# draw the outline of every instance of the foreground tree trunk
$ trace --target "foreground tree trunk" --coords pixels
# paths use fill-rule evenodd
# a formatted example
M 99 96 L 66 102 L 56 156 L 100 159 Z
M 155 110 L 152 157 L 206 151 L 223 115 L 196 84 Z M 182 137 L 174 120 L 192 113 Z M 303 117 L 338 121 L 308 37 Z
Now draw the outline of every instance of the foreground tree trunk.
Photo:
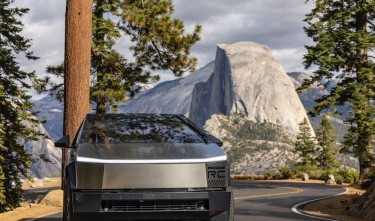
M 84 117 L 90 110 L 90 81 L 91 53 L 92 31 L 92 12 L 93 0 L 67 0 L 66 7 L 65 36 L 65 64 L 64 62 L 65 73 L 64 82 L 65 86 L 64 95 L 64 122 L 63 135 L 69 135 L 72 141 Z M 64 178 L 65 166 L 67 163 L 67 149 L 64 147 L 62 155 L 62 179 Z

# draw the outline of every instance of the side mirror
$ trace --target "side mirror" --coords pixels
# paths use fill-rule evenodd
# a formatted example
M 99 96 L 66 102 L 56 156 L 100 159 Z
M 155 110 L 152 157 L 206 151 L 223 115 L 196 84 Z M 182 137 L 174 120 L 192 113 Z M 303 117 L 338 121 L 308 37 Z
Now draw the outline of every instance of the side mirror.
M 209 135 L 210 139 L 213 143 L 215 143 L 220 147 L 224 146 L 223 145 L 223 142 L 219 139 L 212 135 Z
M 71 148 L 70 143 L 70 139 L 69 135 L 65 135 L 67 136 L 64 136 L 58 140 L 54 143 L 55 147 L 64 148 Z

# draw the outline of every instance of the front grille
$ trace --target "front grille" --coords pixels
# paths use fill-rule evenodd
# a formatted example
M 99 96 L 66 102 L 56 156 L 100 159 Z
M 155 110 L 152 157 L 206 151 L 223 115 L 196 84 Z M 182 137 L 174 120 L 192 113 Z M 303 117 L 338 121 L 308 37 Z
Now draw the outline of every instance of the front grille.
M 101 212 L 112 212 L 121 211 L 130 212 L 153 211 L 203 211 L 208 209 L 208 200 L 167 200 L 145 201 L 141 200 L 139 201 L 102 201 L 101 206 Z

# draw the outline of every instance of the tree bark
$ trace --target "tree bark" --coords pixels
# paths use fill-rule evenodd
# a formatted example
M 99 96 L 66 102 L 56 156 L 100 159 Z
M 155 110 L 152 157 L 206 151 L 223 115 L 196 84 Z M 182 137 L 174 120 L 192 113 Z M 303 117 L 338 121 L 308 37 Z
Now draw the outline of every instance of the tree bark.
M 71 136 L 70 143 L 72 141 L 79 128 L 81 123 L 84 118 L 90 111 L 90 79 L 91 57 L 92 29 L 92 14 L 93 0 L 67 0 L 66 5 L 65 36 L 65 59 L 64 63 L 65 73 L 64 82 L 65 86 L 64 93 L 64 115 L 63 134 Z M 62 154 L 62 183 L 64 183 L 65 167 L 67 163 L 67 149 L 64 147 Z
M 359 181 L 362 182 L 367 178 L 371 169 L 374 165 L 374 142 L 371 127 L 364 126 L 369 122 L 368 117 L 364 120 L 362 115 L 365 115 L 362 113 L 368 113 L 366 116 L 371 116 L 370 109 L 372 105 L 372 95 L 368 93 L 364 93 L 363 95 L 366 99 L 366 101 L 356 108 L 360 110 L 360 114 L 357 114 L 357 127 L 360 128 L 359 138 L 357 142 L 359 142 L 359 149 L 358 151 L 360 171 L 360 176 Z M 363 73 L 363 69 L 367 69 L 368 57 L 368 49 L 366 45 L 362 47 L 357 49 L 357 56 L 360 60 L 356 67 L 356 76 L 358 84 L 363 85 L 361 86 L 367 90 L 366 88 L 369 83 L 367 77 Z M 356 3 L 357 8 L 362 9 L 357 12 L 356 17 L 356 32 L 362 32 L 367 33 L 368 23 L 368 13 L 363 9 L 363 4 L 367 3 L 366 0 L 357 0 Z

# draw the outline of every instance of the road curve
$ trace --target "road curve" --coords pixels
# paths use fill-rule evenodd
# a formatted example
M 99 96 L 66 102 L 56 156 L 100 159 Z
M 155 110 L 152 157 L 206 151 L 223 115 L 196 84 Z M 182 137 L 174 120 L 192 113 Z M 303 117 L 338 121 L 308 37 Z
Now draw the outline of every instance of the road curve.
M 236 181 L 231 183 L 234 187 L 235 205 L 235 221 L 262 220 L 263 221 L 286 220 L 320 220 L 313 218 L 303 216 L 292 212 L 292 207 L 299 203 L 314 199 L 338 194 L 345 191 L 345 189 L 340 187 L 332 186 L 321 184 L 294 183 L 288 182 L 257 181 Z
M 313 218 L 303 216 L 292 212 L 292 207 L 296 204 L 314 199 L 335 195 L 345 191 L 345 189 L 340 187 L 332 186 L 321 184 L 296 183 L 288 182 L 259 181 L 233 181 L 232 184 L 234 190 L 235 204 L 235 221 L 239 221 L 260 220 L 264 221 L 303 220 L 320 220 Z M 61 221 L 62 213 L 57 213 L 42 218 L 34 219 L 36 221 Z

